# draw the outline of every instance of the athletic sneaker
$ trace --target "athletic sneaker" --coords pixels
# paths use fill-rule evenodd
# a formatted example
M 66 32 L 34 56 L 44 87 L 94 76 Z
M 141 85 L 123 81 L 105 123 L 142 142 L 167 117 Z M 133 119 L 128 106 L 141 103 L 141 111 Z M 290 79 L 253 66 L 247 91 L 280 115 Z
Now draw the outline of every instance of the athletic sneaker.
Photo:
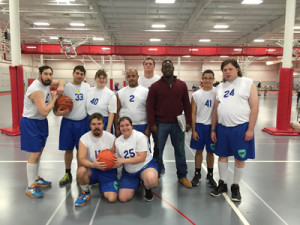
M 160 172 L 160 174 L 165 174 L 165 168 L 163 167 Z
M 185 176 L 184 178 L 178 179 L 178 183 L 181 183 L 184 187 L 188 188 L 192 188 L 192 184 Z
M 87 201 L 90 200 L 91 197 L 90 192 L 87 192 L 87 193 L 83 191 L 79 194 L 79 195 L 76 201 L 75 200 L 75 205 L 76 207 L 80 207 L 86 204 Z
M 232 195 L 231 200 L 236 202 L 240 202 L 241 201 L 241 197 L 239 189 L 239 185 L 235 184 L 232 184 L 231 187 L 231 191 Z
M 33 184 L 29 187 L 27 186 L 25 193 L 28 195 L 33 198 L 42 198 L 43 196 L 43 194 L 39 188 L 36 184 Z
M 46 181 L 42 178 L 39 176 L 38 175 L 38 179 L 35 180 L 36 186 L 43 187 L 47 187 L 51 185 L 53 183 L 49 181 Z
M 195 172 L 195 174 L 191 182 L 193 187 L 195 187 L 199 185 L 200 184 L 201 174 L 200 172 L 199 174 Z
M 218 186 L 213 189 L 210 193 L 210 195 L 214 196 L 215 197 L 222 195 L 220 194 L 226 192 L 227 192 L 227 186 L 226 182 L 225 184 L 223 180 L 219 180 L 219 182 Z
M 153 200 L 154 199 L 154 195 L 153 195 L 151 187 L 150 189 L 145 188 L 145 193 L 144 200 L 149 202 Z
M 214 179 L 212 175 L 207 175 L 206 179 L 209 187 L 212 188 L 218 187 L 217 186 L 217 184 Z
M 72 174 L 69 175 L 69 173 L 65 173 L 64 177 L 59 181 L 59 185 L 65 185 L 72 182 Z

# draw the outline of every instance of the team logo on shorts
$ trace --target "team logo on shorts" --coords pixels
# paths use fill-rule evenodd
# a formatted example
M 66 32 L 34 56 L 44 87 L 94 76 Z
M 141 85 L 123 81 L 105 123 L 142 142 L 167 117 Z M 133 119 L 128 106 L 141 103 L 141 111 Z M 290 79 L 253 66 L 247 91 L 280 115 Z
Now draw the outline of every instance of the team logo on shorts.
M 117 189 L 118 191 L 118 182 L 116 181 L 114 181 L 113 185 L 116 191 Z
M 240 149 L 238 150 L 238 154 L 241 158 L 245 158 L 246 154 L 246 150 L 244 149 Z
M 215 143 L 211 143 L 210 145 L 210 149 L 214 151 L 215 149 Z

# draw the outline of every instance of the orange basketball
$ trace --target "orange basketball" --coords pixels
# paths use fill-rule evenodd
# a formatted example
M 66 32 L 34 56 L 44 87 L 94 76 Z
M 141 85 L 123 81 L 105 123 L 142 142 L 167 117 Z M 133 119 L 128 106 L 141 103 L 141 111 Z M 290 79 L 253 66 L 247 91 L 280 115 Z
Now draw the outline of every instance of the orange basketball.
M 105 162 L 106 164 L 106 169 L 111 169 L 114 165 L 114 154 L 108 149 L 104 150 L 103 150 L 97 154 L 98 163 L 99 162 Z
M 73 102 L 71 98 L 67 96 L 59 96 L 56 101 L 55 103 L 54 110 L 58 110 L 56 109 L 61 108 L 61 110 L 69 109 L 71 111 L 73 107 Z

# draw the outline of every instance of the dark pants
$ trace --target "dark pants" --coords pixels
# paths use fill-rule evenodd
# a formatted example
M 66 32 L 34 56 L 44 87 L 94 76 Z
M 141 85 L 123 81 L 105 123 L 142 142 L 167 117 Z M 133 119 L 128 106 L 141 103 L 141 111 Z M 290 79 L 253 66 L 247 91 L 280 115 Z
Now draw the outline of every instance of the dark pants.
M 186 177 L 187 172 L 187 168 L 185 152 L 184 139 L 184 132 L 182 132 L 178 124 L 179 123 L 158 123 L 158 135 L 159 153 L 157 161 L 158 167 L 158 168 L 159 175 L 163 167 L 163 153 L 166 142 L 169 135 L 170 135 L 172 146 L 174 147 L 175 161 L 176 161 L 177 177 L 180 179 Z

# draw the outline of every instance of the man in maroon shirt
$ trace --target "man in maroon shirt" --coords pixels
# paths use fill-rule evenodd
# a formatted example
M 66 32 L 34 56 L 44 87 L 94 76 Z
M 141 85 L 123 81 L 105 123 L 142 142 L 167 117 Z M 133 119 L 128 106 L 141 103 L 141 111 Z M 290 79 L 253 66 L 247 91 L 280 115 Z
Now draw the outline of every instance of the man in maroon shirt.
M 158 132 L 159 155 L 157 159 L 159 175 L 161 171 L 163 163 L 163 152 L 168 136 L 170 135 L 172 144 L 174 148 L 175 157 L 177 172 L 178 182 L 182 184 L 184 187 L 191 188 L 192 186 L 191 182 L 186 178 L 187 172 L 187 168 L 185 152 L 185 146 L 184 142 L 185 140 L 184 133 L 180 128 L 177 121 L 177 116 L 182 114 L 183 110 L 186 118 L 186 131 L 188 132 L 191 127 L 191 107 L 189 99 L 187 86 L 184 82 L 176 78 L 173 73 L 175 69 L 171 60 L 165 60 L 162 64 L 162 71 L 163 75 L 161 79 L 151 85 L 147 100 L 147 108 L 148 122 L 152 132 Z

